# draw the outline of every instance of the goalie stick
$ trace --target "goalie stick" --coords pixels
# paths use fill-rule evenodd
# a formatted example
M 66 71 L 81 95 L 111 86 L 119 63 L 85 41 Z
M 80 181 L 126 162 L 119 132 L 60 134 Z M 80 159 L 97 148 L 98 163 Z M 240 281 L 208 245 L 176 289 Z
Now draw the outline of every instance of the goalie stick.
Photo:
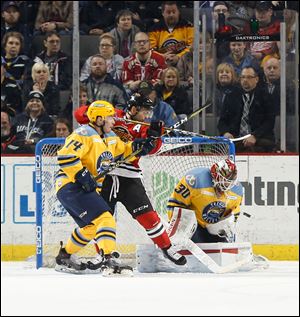
M 190 239 L 186 239 L 183 243 L 186 248 L 203 264 L 212 272 L 218 274 L 222 274 L 227 273 L 234 272 L 240 268 L 244 265 L 250 262 L 252 258 L 252 256 L 250 255 L 241 260 L 223 267 L 219 265 Z
M 167 228 L 167 232 L 170 237 L 172 242 L 176 245 L 180 246 L 181 250 L 187 250 L 201 263 L 209 270 L 214 273 L 220 274 L 233 272 L 240 268 L 244 265 L 250 262 L 252 257 L 250 255 L 241 260 L 226 266 L 220 266 L 208 255 L 190 239 L 193 235 L 195 231 L 197 226 L 197 222 L 196 217 L 194 211 L 177 207 L 174 208 L 172 218 Z
M 168 134 L 176 129 L 180 126 L 188 121 L 200 113 L 211 105 L 211 101 L 209 99 L 203 106 L 192 113 L 186 117 L 177 122 L 172 126 L 167 129 L 169 130 L 164 133 L 164 134 L 159 137 L 162 137 L 168 135 Z M 109 168 L 102 172 L 94 178 L 95 180 L 96 181 L 100 179 L 116 168 L 123 164 L 128 162 L 134 157 L 142 151 L 142 147 L 129 155 L 123 159 L 113 163 L 109 166 Z
M 168 128 L 166 126 L 165 130 L 171 132 L 176 132 L 181 133 L 185 135 L 200 137 L 206 138 L 214 140 L 220 140 L 221 137 L 210 136 L 197 133 L 189 131 L 179 129 L 175 128 L 174 129 Z M 115 120 L 124 121 L 130 123 L 138 124 L 148 126 L 150 126 L 150 123 L 133 120 L 124 118 L 118 118 Z M 236 142 L 241 141 L 249 137 L 252 134 L 248 134 L 247 135 L 240 137 L 236 138 L 232 138 L 228 139 L 232 141 L 232 142 Z

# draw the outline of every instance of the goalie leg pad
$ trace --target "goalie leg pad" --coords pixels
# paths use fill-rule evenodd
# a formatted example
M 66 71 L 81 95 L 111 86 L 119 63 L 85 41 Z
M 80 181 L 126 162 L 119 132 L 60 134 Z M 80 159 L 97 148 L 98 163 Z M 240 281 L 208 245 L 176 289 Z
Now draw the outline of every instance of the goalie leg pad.
M 196 217 L 194 211 L 187 209 L 176 207 L 173 209 L 172 216 L 169 226 L 167 230 L 167 232 L 169 235 L 172 241 L 178 241 L 180 242 L 183 238 L 186 239 L 190 239 L 193 235 L 197 227 L 197 222 Z

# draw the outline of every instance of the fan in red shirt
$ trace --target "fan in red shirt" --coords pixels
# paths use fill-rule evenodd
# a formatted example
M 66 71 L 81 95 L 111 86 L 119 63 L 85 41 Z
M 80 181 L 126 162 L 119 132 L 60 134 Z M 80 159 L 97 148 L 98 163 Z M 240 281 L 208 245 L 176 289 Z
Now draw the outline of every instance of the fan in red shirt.
M 101 194 L 113 211 L 118 201 L 121 202 L 134 219 L 138 221 L 140 225 L 144 227 L 148 236 L 162 251 L 167 258 L 178 265 L 184 265 L 186 262 L 186 258 L 178 253 L 175 245 L 172 245 L 170 239 L 160 218 L 154 209 L 147 194 L 142 181 L 142 172 L 137 159 L 133 162 L 129 163 L 125 163 L 116 168 L 106 176 L 102 185 Z M 160 137 L 163 129 L 161 122 L 152 122 L 150 126 L 139 124 L 129 123 L 121 119 L 129 119 L 141 122 L 152 116 L 153 103 L 150 99 L 145 98 L 138 94 L 134 94 L 129 101 L 126 110 L 116 110 L 114 132 L 125 142 L 138 139 L 153 138 L 152 142 L 156 142 L 156 147 L 148 154 L 152 154 L 158 151 L 161 145 L 161 141 Z M 74 114 L 79 123 L 85 123 L 84 117 L 84 108 L 80 107 Z

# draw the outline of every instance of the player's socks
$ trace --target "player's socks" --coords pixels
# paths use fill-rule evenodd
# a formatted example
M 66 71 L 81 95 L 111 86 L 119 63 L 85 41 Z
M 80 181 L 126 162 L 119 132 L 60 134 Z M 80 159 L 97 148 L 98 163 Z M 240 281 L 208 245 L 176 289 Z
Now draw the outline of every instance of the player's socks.
M 171 242 L 167 233 L 159 217 L 155 211 L 151 211 L 144 214 L 137 216 L 136 219 L 145 229 L 147 234 L 152 241 L 160 248 L 162 249 L 167 248 L 171 245 Z

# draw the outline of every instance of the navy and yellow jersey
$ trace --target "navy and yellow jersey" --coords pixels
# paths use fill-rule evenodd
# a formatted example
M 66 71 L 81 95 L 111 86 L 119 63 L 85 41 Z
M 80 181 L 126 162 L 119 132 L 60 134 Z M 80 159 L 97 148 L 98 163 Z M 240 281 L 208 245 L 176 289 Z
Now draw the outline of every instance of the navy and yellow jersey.
M 167 206 L 169 219 L 171 218 L 173 208 L 178 207 L 192 210 L 194 211 L 199 225 L 204 228 L 209 224 L 215 223 L 223 219 L 232 212 L 237 218 L 240 212 L 240 205 L 242 200 L 243 192 L 242 186 L 238 183 L 228 191 L 219 195 L 216 193 L 212 183 L 212 177 L 208 168 L 195 168 L 188 172 L 179 182 L 173 192 L 168 202 Z
M 60 169 L 56 178 L 56 192 L 65 185 L 71 182 L 75 183 L 75 174 L 85 166 L 94 177 L 105 170 L 116 158 L 126 157 L 132 153 L 132 142 L 125 143 L 113 132 L 104 135 L 104 138 L 100 137 L 96 130 L 90 125 L 83 125 L 74 131 L 71 135 L 66 138 L 65 144 L 62 149 L 58 151 L 58 156 L 57 158 Z M 98 185 L 100 188 L 104 179 L 100 179 Z M 133 160 L 137 158 L 134 156 Z
M 171 32 L 168 29 L 163 19 L 159 22 L 153 25 L 153 28 L 149 32 L 150 47 L 162 54 L 166 53 L 168 51 L 178 55 L 179 57 L 188 52 L 193 43 L 193 27 L 191 23 L 183 19 L 180 20 Z

